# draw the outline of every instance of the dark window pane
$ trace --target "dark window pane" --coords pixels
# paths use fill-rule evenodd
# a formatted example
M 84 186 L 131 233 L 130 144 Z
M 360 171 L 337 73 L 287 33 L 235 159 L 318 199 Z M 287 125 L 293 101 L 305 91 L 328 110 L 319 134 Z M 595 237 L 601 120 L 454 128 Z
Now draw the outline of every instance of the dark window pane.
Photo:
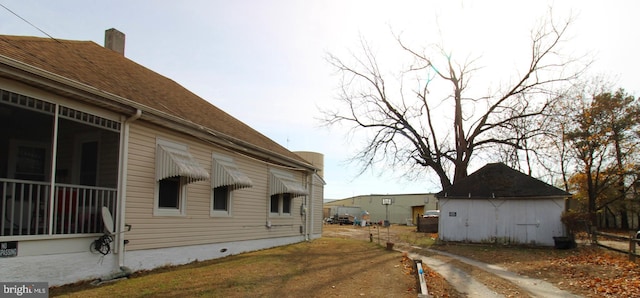
M 270 205 L 270 212 L 273 213 L 278 213 L 279 211 L 279 203 L 280 195 L 278 194 L 276 194 L 271 196 Z
M 283 198 L 282 202 L 283 206 L 283 213 L 287 213 L 287 214 L 291 213 L 291 194 L 289 193 L 285 193 L 284 195 L 283 193 Z
M 229 194 L 228 187 L 226 186 L 221 186 L 223 187 L 218 187 L 214 188 L 214 193 L 213 210 L 228 211 L 228 202 Z
M 180 182 L 179 177 L 171 177 L 159 181 L 159 208 L 166 208 L 179 209 L 180 191 Z

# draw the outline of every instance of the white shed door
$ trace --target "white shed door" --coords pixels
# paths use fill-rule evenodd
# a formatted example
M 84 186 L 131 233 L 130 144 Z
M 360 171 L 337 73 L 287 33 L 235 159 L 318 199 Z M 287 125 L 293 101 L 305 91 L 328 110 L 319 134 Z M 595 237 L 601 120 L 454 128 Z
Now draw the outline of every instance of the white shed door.
M 440 204 L 440 210 L 441 210 L 439 222 L 439 239 L 447 241 L 465 241 L 470 239 L 469 236 L 474 232 L 470 230 L 472 223 L 469 218 L 469 210 L 472 209 L 466 200 L 452 199 L 441 199 Z
M 527 244 L 534 244 L 538 241 L 537 237 L 538 229 L 540 225 L 537 221 L 536 211 L 536 207 L 533 201 L 527 200 L 521 201 L 511 201 L 516 204 L 510 204 L 514 207 L 513 210 L 518 215 L 516 218 L 516 234 L 512 236 L 520 243 Z

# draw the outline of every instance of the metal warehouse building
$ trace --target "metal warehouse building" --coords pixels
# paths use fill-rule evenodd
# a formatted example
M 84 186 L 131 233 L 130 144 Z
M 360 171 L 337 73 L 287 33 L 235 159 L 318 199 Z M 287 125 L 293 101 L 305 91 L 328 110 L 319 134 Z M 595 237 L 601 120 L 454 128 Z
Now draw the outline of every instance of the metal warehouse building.
M 418 194 L 376 194 L 356 196 L 344 199 L 336 200 L 324 203 L 325 218 L 330 217 L 328 209 L 332 206 L 356 206 L 369 213 L 371 222 L 376 222 L 386 220 L 388 211 L 388 220 L 393 224 L 406 224 L 415 225 L 417 216 L 421 215 L 427 210 L 438 209 L 438 202 L 433 193 L 420 193 Z M 386 205 L 382 203 L 390 203 L 392 204 Z

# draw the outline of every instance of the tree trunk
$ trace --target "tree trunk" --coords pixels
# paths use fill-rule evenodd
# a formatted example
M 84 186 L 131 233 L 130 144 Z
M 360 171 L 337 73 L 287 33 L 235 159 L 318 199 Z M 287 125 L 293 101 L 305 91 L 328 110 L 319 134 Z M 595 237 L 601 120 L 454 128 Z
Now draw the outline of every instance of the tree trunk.
M 597 226 L 598 222 L 596 220 L 596 193 L 590 166 L 585 164 L 585 170 L 587 183 L 588 201 L 588 212 L 592 221 L 592 226 Z
M 628 214 L 626 206 L 626 202 L 623 202 L 622 209 L 620 213 L 621 217 L 621 229 L 625 230 L 629 230 Z

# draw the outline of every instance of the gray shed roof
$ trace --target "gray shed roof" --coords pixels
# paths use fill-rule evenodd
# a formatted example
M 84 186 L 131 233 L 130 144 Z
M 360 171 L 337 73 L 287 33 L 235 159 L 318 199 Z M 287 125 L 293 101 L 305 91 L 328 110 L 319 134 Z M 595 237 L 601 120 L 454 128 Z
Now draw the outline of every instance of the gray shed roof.
M 453 185 L 436 194 L 436 198 L 475 199 L 501 198 L 504 199 L 522 199 L 560 197 L 568 197 L 572 194 L 515 170 L 502 163 L 490 163 L 481 168 L 467 177 L 458 181 Z

